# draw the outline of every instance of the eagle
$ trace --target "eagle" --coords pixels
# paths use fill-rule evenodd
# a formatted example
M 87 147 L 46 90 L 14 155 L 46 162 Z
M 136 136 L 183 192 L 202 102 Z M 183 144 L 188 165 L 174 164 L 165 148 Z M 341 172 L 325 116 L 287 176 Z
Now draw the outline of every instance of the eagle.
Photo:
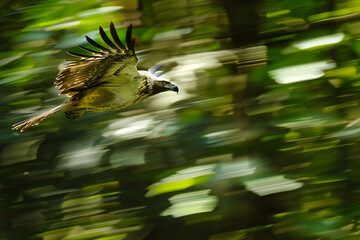
M 65 112 L 65 117 L 76 120 L 86 112 L 90 113 L 124 109 L 135 104 L 140 102 L 149 97 L 165 91 L 173 91 L 178 93 L 178 86 L 169 80 L 160 77 L 162 72 L 158 71 L 162 66 L 156 65 L 147 71 L 137 69 L 138 58 L 135 53 L 135 38 L 132 38 L 132 23 L 128 26 L 125 38 L 125 46 L 121 41 L 112 22 L 109 23 L 110 34 L 113 40 L 112 42 L 101 26 L 99 28 L 100 35 L 107 47 L 99 44 L 89 37 L 85 35 L 86 41 L 99 50 L 95 50 L 80 46 L 78 47 L 92 54 L 90 55 L 68 52 L 66 53 L 80 59 L 69 62 L 58 74 L 54 84 L 61 91 L 58 95 L 66 95 L 70 98 L 60 105 L 50 110 L 25 120 L 12 125 L 12 130 L 16 130 L 20 129 L 21 132 L 32 126 L 37 125 L 54 114 L 60 111 Z

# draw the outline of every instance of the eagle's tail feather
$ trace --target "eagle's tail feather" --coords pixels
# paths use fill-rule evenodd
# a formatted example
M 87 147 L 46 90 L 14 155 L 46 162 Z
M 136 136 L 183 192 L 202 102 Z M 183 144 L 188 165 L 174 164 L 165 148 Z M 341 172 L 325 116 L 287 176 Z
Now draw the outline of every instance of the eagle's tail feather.
M 44 120 L 48 118 L 57 112 L 75 103 L 74 102 L 72 99 L 69 99 L 69 100 L 58 106 L 41 114 L 37 115 L 25 120 L 19 122 L 12 125 L 12 130 L 17 130 L 21 128 L 20 132 L 22 132 L 28 128 L 32 126 L 37 125 Z

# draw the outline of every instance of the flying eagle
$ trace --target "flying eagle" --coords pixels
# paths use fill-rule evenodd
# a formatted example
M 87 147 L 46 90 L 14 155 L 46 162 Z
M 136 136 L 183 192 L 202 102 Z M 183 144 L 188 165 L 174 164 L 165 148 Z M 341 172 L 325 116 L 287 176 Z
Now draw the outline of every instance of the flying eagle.
M 110 40 L 100 25 L 99 29 L 100 35 L 107 47 L 102 46 L 86 35 L 86 39 L 90 44 L 100 50 L 98 51 L 81 46 L 78 47 L 93 54 L 89 56 L 77 53 L 68 52 L 68 54 L 76 57 L 80 57 L 81 59 L 73 61 L 66 65 L 59 73 L 54 83 L 61 91 L 58 95 L 66 95 L 70 98 L 60 105 L 48 111 L 12 125 L 12 129 L 16 130 L 21 128 L 21 132 L 32 126 L 36 125 L 59 111 L 64 111 L 67 118 L 73 119 L 77 119 L 82 116 L 85 112 L 99 112 L 124 109 L 141 101 L 149 97 L 168 90 L 178 92 L 178 88 L 173 82 L 159 77 L 161 73 L 158 66 L 154 66 L 147 71 L 137 70 L 137 66 L 138 60 L 136 56 L 134 48 L 135 40 L 132 36 L 132 24 L 127 29 L 125 40 L 125 46 L 120 40 L 113 23 L 110 21 L 110 31 L 113 41 Z

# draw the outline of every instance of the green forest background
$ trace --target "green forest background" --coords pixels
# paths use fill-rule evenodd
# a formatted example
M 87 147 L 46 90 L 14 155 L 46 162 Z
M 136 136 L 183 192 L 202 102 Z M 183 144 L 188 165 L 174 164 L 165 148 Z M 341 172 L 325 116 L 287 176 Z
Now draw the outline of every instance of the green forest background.
M 0 5 L 1 50 L 0 55 L 0 240 L 111 239 L 160 239 L 232 240 L 295 239 L 302 240 L 359 239 L 360 195 L 359 105 L 360 0 L 119 0 L 53 0 L 23 1 L 1 0 Z M 67 119 L 59 113 L 22 133 L 10 130 L 12 124 L 62 103 L 66 98 L 52 85 L 64 60 L 74 60 L 66 51 L 82 52 L 76 46 L 86 45 L 85 34 L 101 43 L 98 31 L 100 24 L 107 33 L 110 21 L 114 22 L 122 39 L 129 24 L 133 24 L 140 69 L 147 69 L 155 64 L 165 64 L 163 76 L 176 83 L 180 90 L 179 94 L 163 93 L 125 110 L 85 115 L 77 121 Z

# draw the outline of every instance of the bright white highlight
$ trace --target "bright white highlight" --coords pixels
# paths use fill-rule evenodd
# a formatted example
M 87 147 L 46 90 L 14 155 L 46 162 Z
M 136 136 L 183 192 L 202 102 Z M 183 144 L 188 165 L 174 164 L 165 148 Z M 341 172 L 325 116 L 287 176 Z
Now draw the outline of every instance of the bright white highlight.
M 161 216 L 171 215 L 175 218 L 199 213 L 210 212 L 217 206 L 218 201 L 219 201 L 217 197 L 209 195 L 210 190 L 204 190 L 196 191 L 180 194 L 175 195 L 169 198 L 169 202 L 173 205 L 161 213 Z
M 327 60 L 329 61 L 323 61 L 306 64 L 297 65 L 295 66 L 282 68 L 270 71 L 269 70 L 269 74 L 277 83 L 282 84 L 286 84 L 320 78 L 320 77 L 324 76 L 324 70 L 336 68 L 336 64 L 334 62 Z
M 334 44 L 340 42 L 344 39 L 345 36 L 344 33 L 338 33 L 330 35 L 329 35 L 317 38 L 307 40 L 296 42 L 292 44 L 294 47 L 302 50 L 320 46 Z
M 245 181 L 245 186 L 248 191 L 251 191 L 260 196 L 263 196 L 277 193 L 295 190 L 301 188 L 303 185 L 303 183 L 293 180 L 285 178 L 283 175 L 278 175 L 276 176 L 262 178 L 254 180 Z

